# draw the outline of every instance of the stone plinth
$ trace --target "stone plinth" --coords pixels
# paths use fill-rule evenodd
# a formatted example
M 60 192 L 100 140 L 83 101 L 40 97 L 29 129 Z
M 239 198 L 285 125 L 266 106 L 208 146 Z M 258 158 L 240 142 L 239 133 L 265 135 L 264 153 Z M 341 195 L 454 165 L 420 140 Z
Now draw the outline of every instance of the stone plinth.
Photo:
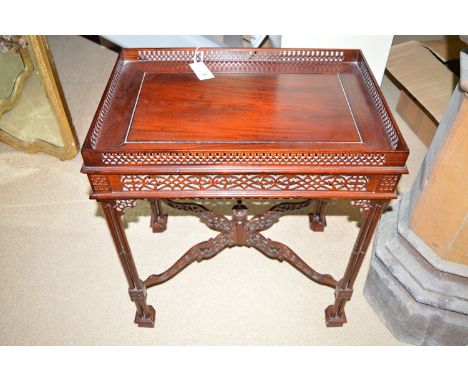
M 397 339 L 414 344 L 435 345 L 468 345 L 468 196 L 468 118 L 468 99 L 465 87 L 466 79 L 462 77 L 461 83 L 456 89 L 410 192 L 404 195 L 394 210 L 383 215 L 374 240 L 373 254 L 364 292 L 368 301 Z M 467 55 L 462 52 L 462 76 L 468 69 Z

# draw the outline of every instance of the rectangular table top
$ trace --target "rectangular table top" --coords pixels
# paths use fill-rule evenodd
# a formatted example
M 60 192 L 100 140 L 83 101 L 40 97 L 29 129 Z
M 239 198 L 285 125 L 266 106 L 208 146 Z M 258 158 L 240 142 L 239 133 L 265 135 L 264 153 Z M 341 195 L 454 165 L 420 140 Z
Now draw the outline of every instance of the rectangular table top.
M 84 164 L 83 171 L 89 173 L 181 173 L 258 172 L 260 168 L 264 172 L 329 173 L 365 173 L 401 174 L 406 172 L 407 146 L 372 75 L 360 50 L 298 49 L 197 49 L 146 49 L 124 49 L 118 59 L 82 149 Z M 213 79 L 200 81 L 189 67 L 195 58 L 204 62 L 214 75 Z
M 271 148 L 293 150 L 338 149 L 349 151 L 383 151 L 406 147 L 393 119 L 359 51 L 278 50 L 274 49 L 230 50 L 226 52 L 249 54 L 261 51 L 262 57 L 250 56 L 228 57 L 223 49 L 207 51 L 214 53 L 204 55 L 204 62 L 215 74 L 215 79 L 200 81 L 190 69 L 194 50 L 124 50 L 118 61 L 91 130 L 90 144 L 91 148 L 104 150 L 159 149 L 183 150 L 188 148 L 206 149 L 209 144 L 228 149 L 267 149 Z M 292 57 L 284 58 L 288 52 L 303 52 Z
M 138 142 L 147 143 L 180 145 L 214 143 L 212 144 L 236 143 L 265 145 L 276 143 L 304 143 L 309 145 L 320 143 L 334 144 L 339 143 L 362 143 L 360 136 L 361 132 L 355 121 L 339 74 L 246 74 L 218 73 L 213 80 L 200 81 L 191 73 L 164 74 L 156 73 L 148 73 L 142 80 L 133 118 L 129 125 L 125 142 L 129 144 Z M 386 137 L 382 136 L 379 142 L 388 147 Z M 339 135 L 330 127 L 335 125 L 339 130 Z

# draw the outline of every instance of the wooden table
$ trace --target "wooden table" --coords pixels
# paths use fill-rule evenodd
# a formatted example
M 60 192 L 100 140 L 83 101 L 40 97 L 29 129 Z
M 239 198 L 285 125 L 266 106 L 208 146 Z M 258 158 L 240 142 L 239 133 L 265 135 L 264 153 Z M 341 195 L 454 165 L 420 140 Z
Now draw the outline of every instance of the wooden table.
M 351 298 L 354 282 L 385 203 L 395 197 L 399 177 L 407 171 L 405 164 L 409 151 L 361 52 L 357 50 L 271 49 L 189 49 L 124 49 L 118 59 L 93 121 L 82 150 L 84 165 L 82 171 L 88 175 L 92 188 L 91 197 L 101 203 L 129 285 L 130 298 L 136 305 L 135 323 L 144 327 L 154 327 L 155 309 L 146 302 L 147 288 L 165 282 L 193 262 L 211 258 L 227 247 L 240 246 L 252 247 L 273 259 L 287 262 L 312 280 L 335 289 L 335 302 L 325 309 L 326 326 L 341 326 L 346 322 L 345 305 Z M 322 231 L 326 225 L 325 209 L 328 198 L 348 198 L 362 212 L 363 220 L 344 275 L 339 279 L 315 271 L 286 245 L 267 238 L 260 233 L 274 224 L 284 213 L 307 207 L 312 199 L 317 200 L 310 214 L 310 226 L 313 231 Z M 167 217 L 161 204 L 196 214 L 208 227 L 218 232 L 217 236 L 192 247 L 172 266 L 164 272 L 140 279 L 121 221 L 125 208 L 134 206 L 137 199 L 149 199 L 152 209 L 151 223 L 154 233 L 166 229 Z M 172 200 L 175 198 L 236 198 L 231 219 L 210 210 L 200 204 Z M 263 213 L 249 218 L 243 198 L 291 198 Z M 203 61 L 215 75 L 214 79 L 199 81 L 189 66 L 195 57 Z

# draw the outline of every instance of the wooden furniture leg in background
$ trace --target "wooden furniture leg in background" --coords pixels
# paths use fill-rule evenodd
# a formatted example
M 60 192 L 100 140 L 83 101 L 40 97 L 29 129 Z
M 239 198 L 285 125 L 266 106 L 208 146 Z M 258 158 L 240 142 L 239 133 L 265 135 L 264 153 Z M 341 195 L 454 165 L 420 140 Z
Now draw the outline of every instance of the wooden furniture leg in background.
M 167 214 L 163 214 L 161 203 L 159 199 L 150 199 L 151 211 L 152 211 L 150 224 L 154 233 L 162 232 L 166 230 L 167 226 L 167 222 L 168 216 Z
M 344 310 L 346 302 L 350 300 L 353 292 L 353 286 L 376 227 L 382 212 L 382 209 L 387 200 L 358 200 L 351 203 L 359 207 L 361 212 L 364 216 L 358 236 L 356 240 L 346 269 L 343 277 L 338 283 L 335 289 L 335 300 L 334 304 L 327 307 L 325 313 L 326 325 L 329 327 L 340 327 L 347 322 L 346 315 Z
M 135 303 L 137 311 L 134 322 L 140 327 L 154 327 L 155 319 L 155 311 L 153 307 L 147 304 L 146 299 L 147 295 L 144 283 L 140 280 L 121 220 L 121 216 L 124 212 L 125 207 L 134 205 L 132 200 L 124 201 L 119 200 L 117 201 L 104 201 L 100 202 L 104 212 L 108 226 L 112 235 L 116 249 L 129 285 L 129 291 L 130 299 Z
M 318 199 L 315 205 L 315 211 L 309 214 L 309 219 L 310 229 L 315 232 L 323 232 L 326 225 L 326 219 L 325 214 L 328 201 L 324 200 Z

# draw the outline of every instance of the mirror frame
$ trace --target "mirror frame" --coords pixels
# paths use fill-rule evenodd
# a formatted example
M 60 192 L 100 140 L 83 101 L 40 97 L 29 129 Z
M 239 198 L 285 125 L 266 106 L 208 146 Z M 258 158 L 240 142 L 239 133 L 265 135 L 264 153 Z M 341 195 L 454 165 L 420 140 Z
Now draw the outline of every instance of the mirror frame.
M 43 152 L 63 160 L 71 159 L 76 156 L 79 150 L 79 143 L 74 129 L 71 123 L 71 118 L 59 80 L 53 59 L 45 36 L 32 35 L 26 36 L 32 51 L 35 56 L 39 72 L 53 112 L 56 116 L 59 127 L 59 131 L 64 145 L 63 147 L 56 146 L 43 140 L 34 138 L 28 141 L 24 141 L 13 136 L 4 131 L 0 130 L 0 140 L 16 149 L 29 153 Z M 23 88 L 26 81 L 26 78 L 18 85 L 19 89 L 15 90 L 18 102 Z M 28 51 L 26 56 L 31 60 L 32 69 L 28 76 L 30 76 L 34 69 L 32 61 Z M 22 58 L 25 49 L 27 51 L 28 47 L 21 49 Z
M 14 107 L 18 103 L 22 93 L 24 87 L 26 82 L 33 72 L 34 66 L 30 56 L 27 46 L 19 49 L 18 54 L 23 62 L 24 68 L 22 71 L 15 79 L 12 90 L 9 96 L 5 98 L 0 99 L 0 117 L 6 112 Z M 15 53 L 8 52 L 3 54 L 13 54 Z

